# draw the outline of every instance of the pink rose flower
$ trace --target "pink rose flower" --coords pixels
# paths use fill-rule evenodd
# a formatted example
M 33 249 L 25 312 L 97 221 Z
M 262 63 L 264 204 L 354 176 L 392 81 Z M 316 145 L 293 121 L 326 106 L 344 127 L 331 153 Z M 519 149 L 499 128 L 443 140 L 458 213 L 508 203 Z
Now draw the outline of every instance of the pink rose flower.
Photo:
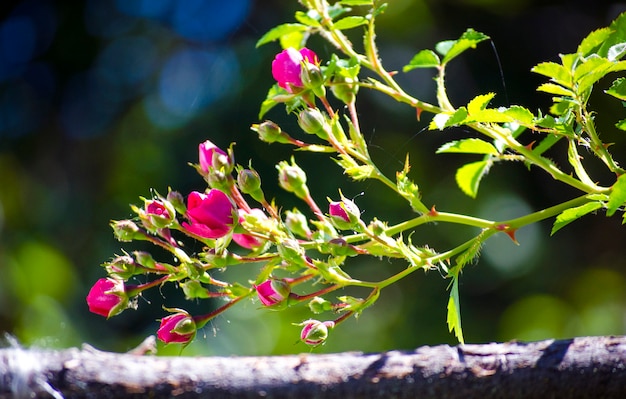
M 183 222 L 182 225 L 188 231 L 201 237 L 213 239 L 225 236 L 232 228 L 234 223 L 233 216 L 235 209 L 228 196 L 218 189 L 212 189 L 206 194 L 194 191 L 188 196 L 187 213 L 187 217 L 190 223 Z
M 196 327 L 192 317 L 185 313 L 177 313 L 164 317 L 161 321 L 160 326 L 157 332 L 157 337 L 162 341 L 166 343 L 188 343 L 194 338 L 196 331 Z
M 327 331 L 335 326 L 335 323 L 331 321 L 327 321 L 323 322 L 316 320 L 307 320 L 300 325 L 304 325 L 303 326 L 300 337 L 302 341 L 308 345 L 315 346 L 319 345 L 325 342 L 328 336 L 329 331 Z
M 269 279 L 256 286 L 255 287 L 259 299 L 264 306 L 274 306 L 286 300 L 290 296 L 291 289 L 288 283 L 280 279 Z
M 234 233 L 233 236 L 233 240 L 239 245 L 245 248 L 250 249 L 258 248 L 264 244 L 265 240 L 256 237 L 249 234 L 241 233 Z M 249 214 L 253 215 L 257 220 L 262 221 L 268 220 L 264 212 L 261 209 L 255 208 L 251 209 Z M 245 221 L 244 216 L 246 214 L 244 210 L 239 209 L 239 221 L 240 225 Z
M 214 162 L 214 156 L 224 156 L 227 160 L 228 156 L 227 153 L 208 140 L 199 145 L 199 162 L 201 170 L 205 173 L 209 172 L 211 168 L 215 167 Z
M 313 64 L 319 64 L 319 59 L 315 53 L 307 48 L 303 48 L 299 51 L 292 48 L 288 48 L 277 54 L 272 63 L 272 74 L 279 86 L 292 93 L 292 88 L 299 88 L 303 87 L 301 76 L 302 61 L 307 61 Z
M 92 286 L 86 298 L 89 309 L 91 312 L 108 318 L 119 312 L 125 308 L 122 303 L 126 301 L 124 290 L 124 285 L 122 281 L 109 278 L 101 278 Z

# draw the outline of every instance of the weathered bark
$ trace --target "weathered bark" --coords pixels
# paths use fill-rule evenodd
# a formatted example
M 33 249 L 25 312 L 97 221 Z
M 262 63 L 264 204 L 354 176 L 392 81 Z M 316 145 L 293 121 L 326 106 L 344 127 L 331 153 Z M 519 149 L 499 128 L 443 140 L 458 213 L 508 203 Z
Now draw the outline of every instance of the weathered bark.
M 268 357 L 160 357 L 110 353 L 84 349 L 50 350 L 7 348 L 0 350 L 0 398 L 7 398 L 167 398 L 253 398 L 443 398 L 626 398 L 626 337 L 587 337 L 567 340 L 552 340 L 530 343 L 513 342 L 498 344 L 421 347 L 414 351 L 394 351 L 379 353 L 308 354 Z

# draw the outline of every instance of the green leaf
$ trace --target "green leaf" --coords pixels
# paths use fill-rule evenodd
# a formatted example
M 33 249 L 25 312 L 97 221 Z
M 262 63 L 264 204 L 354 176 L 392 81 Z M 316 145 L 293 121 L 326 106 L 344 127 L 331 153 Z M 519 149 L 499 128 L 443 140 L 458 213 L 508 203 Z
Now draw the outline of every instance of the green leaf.
M 462 153 L 485 154 L 490 154 L 497 155 L 498 151 L 493 145 L 487 142 L 480 139 L 474 138 L 470 138 L 461 140 L 449 142 L 441 146 L 435 153 Z
M 333 28 L 340 30 L 346 30 L 354 28 L 368 23 L 368 21 L 365 17 L 359 16 L 349 16 L 339 20 L 333 24 Z
M 273 99 L 278 93 L 278 85 L 273 85 L 269 90 L 267 94 L 266 99 L 262 102 L 258 117 L 259 119 L 263 119 L 263 116 L 276 105 L 279 103 Z
M 604 203 L 600 202 L 591 202 L 581 206 L 573 208 L 568 209 L 559 214 L 556 219 L 553 225 L 550 235 L 554 234 L 563 227 L 581 217 L 602 207 Z
M 577 53 L 583 56 L 586 56 L 602 44 L 609 37 L 612 32 L 610 28 L 606 27 L 604 28 L 598 29 L 590 33 L 586 38 L 582 40 L 581 44 L 578 46 Z
M 610 88 L 604 92 L 623 101 L 626 101 L 626 78 L 622 77 L 615 80 L 612 84 Z
M 467 109 L 469 116 L 473 116 L 486 108 L 489 103 L 495 95 L 495 93 L 491 92 L 490 93 L 479 95 L 472 99 L 467 105 Z
M 319 21 L 308 13 L 306 13 L 302 11 L 297 11 L 295 14 L 295 18 L 301 23 L 308 26 L 315 27 L 320 27 L 321 25 Z
M 609 195 L 609 199 L 607 205 L 607 216 L 612 216 L 617 210 L 620 207 L 626 202 L 626 174 L 621 174 L 623 175 L 619 176 L 616 182 L 612 187 L 612 191 Z
M 618 129 L 626 131 L 626 119 L 625 119 L 618 121 L 615 125 Z
M 504 114 L 510 117 L 515 121 L 522 125 L 533 125 L 534 117 L 531 111 L 524 107 L 520 106 L 511 106 L 511 107 L 503 111 Z
M 552 134 L 545 136 L 537 146 L 532 150 L 536 155 L 540 155 L 542 154 L 549 149 L 561 139 L 565 136 L 562 135 Z
M 453 276 L 453 281 L 451 285 L 450 295 L 447 308 L 447 321 L 449 332 L 454 332 L 454 334 L 461 344 L 464 344 L 464 340 L 461 323 L 460 306 L 459 294 L 458 289 L 458 274 Z
M 184 293 L 187 300 L 198 298 L 210 298 L 210 293 L 208 289 L 201 285 L 200 281 L 192 280 L 187 281 L 179 284 L 182 288 Z
M 468 119 L 473 122 L 492 123 L 500 123 L 511 122 L 512 118 L 505 112 L 498 109 L 487 109 L 479 111 L 473 114 Z
M 438 67 L 440 64 L 440 58 L 436 53 L 431 50 L 421 50 L 411 59 L 410 63 L 403 67 L 403 72 L 407 72 L 413 69 L 420 68 L 425 68 Z
M 282 24 L 275 27 L 266 33 L 257 41 L 256 46 L 257 48 L 263 45 L 268 43 L 279 39 L 282 37 L 296 32 L 301 33 L 309 29 L 306 25 L 293 23 L 289 23 L 285 24 Z
M 469 28 L 462 35 L 459 39 L 452 41 L 446 41 L 438 43 L 435 48 L 444 57 L 442 63 L 445 64 L 463 52 L 471 48 L 475 48 L 477 44 L 485 40 L 489 39 L 489 36 Z
M 490 160 L 484 160 L 467 164 L 458 169 L 455 176 L 457 184 L 462 191 L 467 195 L 475 199 L 482 178 L 488 171 L 491 164 Z
M 545 62 L 537 65 L 531 69 L 531 71 L 551 78 L 554 82 L 558 83 L 566 87 L 566 88 L 570 88 L 572 84 L 571 80 L 571 76 L 568 70 L 563 66 L 559 64 L 552 62 Z
M 618 43 L 610 47 L 608 51 L 607 57 L 609 61 L 615 61 L 621 59 L 626 53 L 626 43 L 622 42 L 623 43 Z
M 537 88 L 537 91 L 540 91 L 552 94 L 564 96 L 575 97 L 575 93 L 574 92 L 559 85 L 552 83 L 544 83 Z

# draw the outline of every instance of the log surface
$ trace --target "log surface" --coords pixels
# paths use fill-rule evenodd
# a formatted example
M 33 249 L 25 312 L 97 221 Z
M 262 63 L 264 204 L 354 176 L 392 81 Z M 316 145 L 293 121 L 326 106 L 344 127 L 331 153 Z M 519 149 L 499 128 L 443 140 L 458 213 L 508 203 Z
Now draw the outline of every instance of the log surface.
M 0 398 L 199 398 L 423 398 L 484 398 L 626 398 L 626 337 L 582 337 L 565 340 L 550 340 L 528 343 L 518 342 L 448 346 L 421 347 L 413 351 L 393 351 L 378 353 L 303 354 L 299 355 L 256 357 L 161 357 L 111 353 L 85 349 L 48 350 L 13 348 L 0 349 Z

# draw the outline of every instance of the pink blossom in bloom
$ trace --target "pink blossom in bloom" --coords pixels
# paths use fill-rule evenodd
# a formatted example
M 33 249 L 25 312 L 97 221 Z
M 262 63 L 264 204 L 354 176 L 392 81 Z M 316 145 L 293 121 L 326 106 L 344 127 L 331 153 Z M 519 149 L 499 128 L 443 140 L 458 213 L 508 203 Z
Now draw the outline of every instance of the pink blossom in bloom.
M 228 196 L 218 189 L 212 189 L 206 194 L 194 191 L 188 196 L 187 211 L 187 216 L 189 223 L 183 222 L 183 227 L 188 231 L 201 237 L 213 239 L 225 236 L 232 228 L 234 223 L 233 216 L 235 209 Z
M 310 63 L 315 64 L 319 64 L 319 59 L 315 53 L 307 48 L 303 48 L 299 51 L 292 48 L 288 48 L 277 54 L 272 63 L 272 74 L 279 86 L 291 93 L 293 87 L 301 88 L 303 85 L 301 75 L 302 62 L 306 60 Z
M 199 162 L 201 170 L 205 173 L 208 173 L 212 167 L 214 167 L 213 163 L 214 161 L 214 156 L 221 155 L 228 158 L 227 153 L 208 140 L 199 145 Z
M 123 281 L 110 278 L 101 278 L 92 286 L 86 298 L 87 303 L 90 311 L 96 314 L 106 317 L 112 316 L 120 306 L 125 300 L 124 296 L 116 294 L 116 292 L 123 293 L 124 291 Z
M 289 297 L 291 289 L 288 283 L 283 280 L 277 279 L 269 279 L 256 286 L 255 287 L 259 299 L 264 306 L 272 306 L 281 303 Z
M 236 243 L 245 248 L 252 249 L 257 248 L 261 246 L 265 243 L 265 240 L 256 237 L 249 234 L 241 233 L 233 233 L 233 239 Z M 255 208 L 250 210 L 249 214 L 253 216 L 257 220 L 261 222 L 267 220 L 267 217 L 261 209 Z M 239 221 L 240 225 L 244 223 L 245 219 L 244 216 L 246 215 L 245 210 L 239 209 Z
M 196 331 L 195 323 L 192 318 L 192 317 L 185 313 L 177 313 L 164 317 L 161 321 L 159 329 L 157 331 L 157 337 L 162 341 L 166 343 L 187 343 L 191 341 L 195 335 Z

